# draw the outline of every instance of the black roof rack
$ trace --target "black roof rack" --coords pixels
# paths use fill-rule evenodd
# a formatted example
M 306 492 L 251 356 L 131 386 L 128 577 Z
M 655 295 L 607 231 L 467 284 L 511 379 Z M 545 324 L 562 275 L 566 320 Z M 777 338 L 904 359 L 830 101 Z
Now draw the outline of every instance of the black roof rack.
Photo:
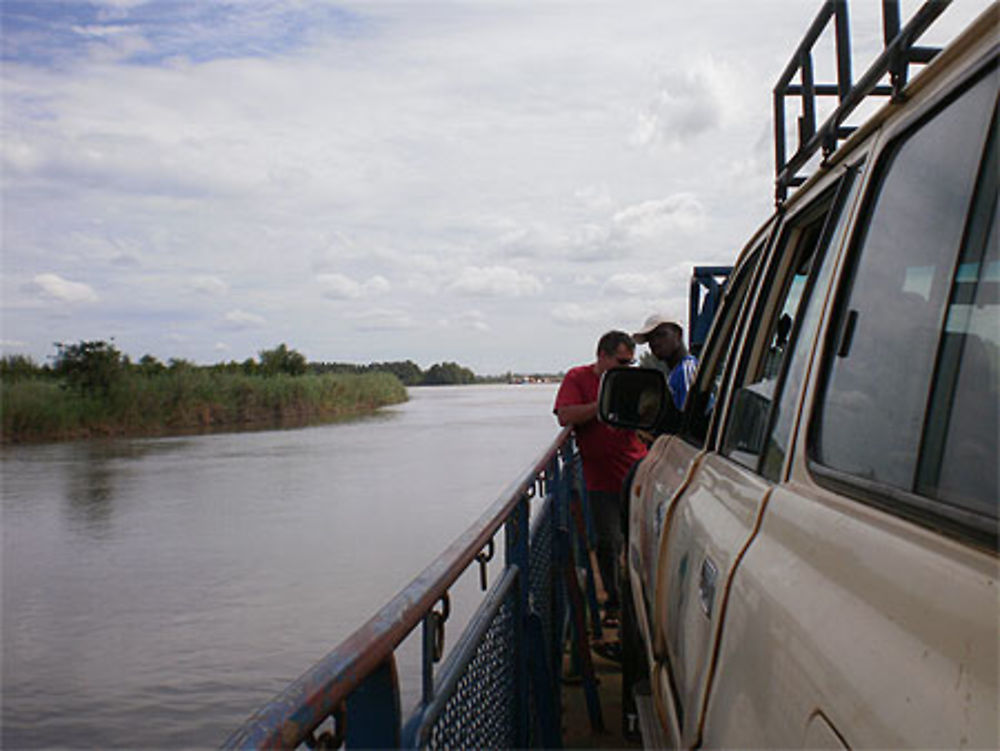
M 798 173 L 821 148 L 825 159 L 835 151 L 840 140 L 847 138 L 854 129 L 844 126 L 845 119 L 870 95 L 889 96 L 898 101 L 907 82 L 910 63 L 928 63 L 940 50 L 935 48 L 917 47 L 914 43 L 953 0 L 927 0 L 914 14 L 905 27 L 901 28 L 899 0 L 882 0 L 883 37 L 885 46 L 882 52 L 857 82 L 852 82 L 848 0 L 826 0 L 774 89 L 776 180 L 776 202 L 780 205 L 787 197 L 789 188 L 801 185 L 808 177 Z M 835 84 L 817 84 L 814 80 L 812 52 L 814 46 L 831 21 L 835 24 L 837 79 Z M 801 115 L 798 120 L 798 143 L 795 153 L 786 160 L 785 125 L 785 98 L 801 97 Z M 837 96 L 840 102 L 822 125 L 816 125 L 816 96 Z M 888 73 L 890 85 L 879 83 Z M 796 85 L 791 82 L 797 73 L 800 79 Z

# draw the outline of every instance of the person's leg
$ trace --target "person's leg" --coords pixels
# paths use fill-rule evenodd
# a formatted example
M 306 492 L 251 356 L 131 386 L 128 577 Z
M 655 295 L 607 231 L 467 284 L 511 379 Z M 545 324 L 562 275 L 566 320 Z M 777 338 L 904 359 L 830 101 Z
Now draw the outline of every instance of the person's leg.
M 588 495 L 597 541 L 596 555 L 602 581 L 606 595 L 605 608 L 606 615 L 617 618 L 620 608 L 620 599 L 618 583 L 619 579 L 620 558 L 623 542 L 620 518 L 620 495 L 614 492 L 589 491 Z

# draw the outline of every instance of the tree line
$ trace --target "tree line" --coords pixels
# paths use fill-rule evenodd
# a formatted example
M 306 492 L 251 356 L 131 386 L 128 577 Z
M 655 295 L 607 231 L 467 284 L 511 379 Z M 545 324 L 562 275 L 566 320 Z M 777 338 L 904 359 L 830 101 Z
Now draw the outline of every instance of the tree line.
M 113 341 L 93 340 L 73 344 L 55 343 L 56 353 L 52 364 L 39 365 L 25 355 L 8 355 L 0 358 L 0 380 L 9 383 L 31 378 L 58 378 L 70 388 L 87 393 L 108 393 L 115 381 L 127 375 L 153 376 L 196 370 L 215 373 L 270 377 L 279 375 L 292 376 L 336 374 L 390 373 L 407 386 L 432 385 L 464 385 L 483 381 L 472 370 L 453 362 L 437 363 L 425 370 L 411 360 L 386 362 L 373 362 L 366 365 L 334 362 L 308 362 L 304 355 L 282 343 L 273 348 L 259 351 L 257 358 L 200 366 L 181 358 L 170 358 L 166 363 L 147 353 L 134 362 L 117 348 Z
M 170 432 L 197 432 L 213 429 L 256 429 L 356 417 L 407 400 L 406 388 L 395 375 L 387 372 L 349 373 L 310 373 L 305 357 L 284 345 L 259 352 L 259 358 L 202 367 L 185 360 L 172 359 L 165 363 L 148 354 L 134 362 L 109 341 L 82 341 L 75 344 L 56 344 L 57 352 L 51 364 L 39 366 L 29 358 L 18 355 L 0 358 L 0 443 L 38 441 L 114 435 L 158 435 Z
M 312 363 L 308 366 L 311 371 L 317 373 L 356 373 L 385 372 L 393 374 L 406 386 L 435 385 L 466 385 L 483 381 L 472 370 L 453 362 L 446 362 L 435 364 L 425 370 L 411 360 L 404 361 L 376 362 L 365 365 L 345 363 Z

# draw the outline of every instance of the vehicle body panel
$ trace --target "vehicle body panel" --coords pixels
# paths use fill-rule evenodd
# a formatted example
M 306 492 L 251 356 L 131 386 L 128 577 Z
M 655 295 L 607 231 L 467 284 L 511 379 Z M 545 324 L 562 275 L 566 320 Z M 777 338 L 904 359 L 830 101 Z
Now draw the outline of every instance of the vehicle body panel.
M 816 487 L 796 484 L 777 488 L 769 500 L 760 531 L 735 573 L 717 669 L 706 715 L 704 744 L 709 747 L 803 746 L 806 742 L 808 718 L 821 711 L 852 748 L 936 748 L 997 747 L 997 563 L 994 554 L 976 550 Z M 768 687 L 766 691 L 747 690 L 756 685 Z
M 710 672 L 714 648 L 724 615 L 728 581 L 746 544 L 752 536 L 769 485 L 744 469 L 715 454 L 708 454 L 699 464 L 690 481 L 674 505 L 664 530 L 660 549 L 655 618 L 657 631 L 654 635 L 656 662 L 665 666 L 658 674 L 662 683 L 669 665 L 684 745 L 695 744 L 699 730 L 700 711 Z
M 631 489 L 630 527 L 627 534 L 628 548 L 626 552 L 629 575 L 633 578 L 638 626 L 651 652 L 654 641 L 652 626 L 653 610 L 652 601 L 658 569 L 658 554 L 661 535 L 672 501 L 685 485 L 699 452 L 691 446 L 675 436 L 666 435 L 658 438 L 637 470 Z M 650 652 L 648 659 L 654 659 Z

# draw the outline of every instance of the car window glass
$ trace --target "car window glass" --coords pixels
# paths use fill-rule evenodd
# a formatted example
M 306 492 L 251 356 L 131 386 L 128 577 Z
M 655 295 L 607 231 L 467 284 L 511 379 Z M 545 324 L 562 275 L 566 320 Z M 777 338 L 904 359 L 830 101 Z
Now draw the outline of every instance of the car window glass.
M 814 455 L 821 464 L 865 481 L 913 492 L 925 416 L 957 262 L 996 93 L 996 79 L 986 75 L 895 146 L 881 168 L 864 235 L 858 240 L 858 254 L 847 305 L 843 307 L 835 331 L 835 355 L 829 369 Z
M 807 297 L 803 307 L 799 306 L 795 290 L 789 296 L 801 313 L 793 334 L 793 342 L 779 396 L 774 402 L 770 419 L 770 431 L 760 468 L 762 474 L 773 481 L 779 481 L 795 416 L 795 410 L 812 345 L 817 333 L 824 297 L 823 293 L 828 287 L 836 257 L 835 253 L 825 252 L 821 261 L 815 261 L 821 265 L 815 275 L 811 290 L 804 290 Z M 830 229 L 830 239 L 824 242 L 825 248 L 835 248 L 839 246 L 848 227 L 850 212 L 845 210 L 855 194 L 859 181 L 855 179 L 855 171 L 851 170 L 846 175 L 840 189 L 832 216 L 836 216 L 836 223 Z M 793 281 L 793 286 L 801 283 L 798 274 Z
M 1000 244 L 997 237 L 998 191 L 997 169 L 988 167 L 984 171 L 977 207 L 970 224 L 966 246 L 952 285 L 922 447 L 917 492 L 982 515 L 995 516 L 997 512 L 998 476 L 996 461 L 998 455 L 1000 367 Z M 996 138 L 994 133 L 994 151 L 984 162 L 988 165 L 996 165 Z
M 707 347 L 703 354 L 697 377 L 685 402 L 684 428 L 682 434 L 690 442 L 700 446 L 704 445 L 715 406 L 719 398 L 725 367 L 732 349 L 736 346 L 737 321 L 765 245 L 766 241 L 756 247 L 746 263 L 739 267 L 729 282 L 730 287 Z
M 761 332 L 758 341 L 751 344 L 744 372 L 734 393 L 723 444 L 723 454 L 755 471 L 762 451 L 782 364 L 790 347 L 792 333 L 803 299 L 803 293 L 819 254 L 820 240 L 833 197 L 829 193 L 804 213 L 804 218 L 792 221 L 783 233 L 781 245 L 764 289 L 781 289 L 777 302 L 772 296 L 762 296 L 753 323 L 747 330 Z M 767 309 L 772 310 L 769 321 L 759 324 Z M 783 257 L 792 259 L 786 262 Z

